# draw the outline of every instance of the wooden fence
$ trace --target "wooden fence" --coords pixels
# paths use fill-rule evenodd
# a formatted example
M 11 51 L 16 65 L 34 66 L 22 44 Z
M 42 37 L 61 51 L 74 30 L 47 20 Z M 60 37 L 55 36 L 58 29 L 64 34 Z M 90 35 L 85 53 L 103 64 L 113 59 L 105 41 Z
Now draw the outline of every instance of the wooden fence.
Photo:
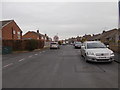
M 11 47 L 13 51 L 20 51 L 25 50 L 29 50 L 29 48 L 38 49 L 40 49 L 44 47 L 44 41 L 42 40 L 2 40 L 2 47 Z M 33 41 L 34 41 L 34 42 L 33 43 Z

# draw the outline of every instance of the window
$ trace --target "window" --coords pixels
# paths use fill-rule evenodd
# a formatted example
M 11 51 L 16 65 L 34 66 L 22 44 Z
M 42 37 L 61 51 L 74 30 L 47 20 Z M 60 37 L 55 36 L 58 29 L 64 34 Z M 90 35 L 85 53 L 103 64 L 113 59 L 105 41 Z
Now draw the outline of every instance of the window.
M 105 39 L 109 41 L 110 39 L 111 38 L 107 38 Z
M 14 35 L 16 33 L 14 29 L 13 32 Z
M 36 38 L 39 39 L 39 37 Z
M 41 39 L 44 39 L 42 36 Z
M 19 36 L 20 34 L 20 32 L 16 32 L 18 33 Z
M 20 36 L 21 35 L 18 35 L 18 39 L 21 39 Z

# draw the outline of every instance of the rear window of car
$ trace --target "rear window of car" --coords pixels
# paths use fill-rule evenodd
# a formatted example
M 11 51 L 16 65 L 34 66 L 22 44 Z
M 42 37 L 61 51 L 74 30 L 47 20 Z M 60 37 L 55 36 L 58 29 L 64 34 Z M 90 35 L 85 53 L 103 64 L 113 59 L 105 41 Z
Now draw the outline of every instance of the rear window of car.
M 81 42 L 77 42 L 74 44 L 81 44 Z

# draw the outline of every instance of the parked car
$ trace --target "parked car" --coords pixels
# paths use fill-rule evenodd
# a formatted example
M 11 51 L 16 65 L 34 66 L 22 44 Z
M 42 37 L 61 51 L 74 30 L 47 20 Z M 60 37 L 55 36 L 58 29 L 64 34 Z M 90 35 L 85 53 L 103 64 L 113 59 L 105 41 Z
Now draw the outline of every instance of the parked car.
M 60 48 L 58 42 L 51 42 L 50 45 L 50 49 L 59 49 Z
M 81 48 L 82 44 L 81 42 L 75 42 L 74 47 L 77 48 Z
M 65 41 L 64 43 L 63 41 L 62 45 L 66 45 Z
M 114 52 L 106 47 L 102 42 L 98 41 L 87 41 L 83 43 L 83 46 L 81 46 L 81 54 L 85 59 L 86 63 L 87 61 L 98 62 L 110 62 L 114 61 Z

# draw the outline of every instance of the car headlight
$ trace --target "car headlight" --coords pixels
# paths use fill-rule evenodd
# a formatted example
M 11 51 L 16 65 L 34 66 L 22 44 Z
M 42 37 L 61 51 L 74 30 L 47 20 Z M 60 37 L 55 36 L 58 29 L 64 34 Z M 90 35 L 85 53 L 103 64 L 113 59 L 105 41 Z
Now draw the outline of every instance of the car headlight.
M 113 51 L 110 55 L 113 56 L 114 56 L 114 55 Z
M 95 54 L 91 52 L 87 52 L 87 55 L 93 55 Z

